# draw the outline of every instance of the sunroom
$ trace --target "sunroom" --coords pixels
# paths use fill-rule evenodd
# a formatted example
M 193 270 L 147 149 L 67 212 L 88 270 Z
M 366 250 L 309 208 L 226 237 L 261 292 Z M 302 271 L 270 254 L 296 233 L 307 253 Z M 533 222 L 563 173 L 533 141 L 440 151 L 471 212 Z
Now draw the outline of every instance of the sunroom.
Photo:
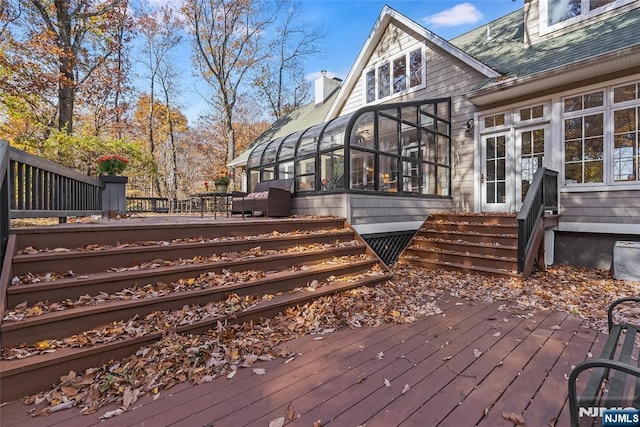
M 333 215 L 345 217 L 374 248 L 378 239 L 382 245 L 401 248 L 418 228 L 431 209 L 451 210 L 451 97 L 400 103 L 368 106 L 354 112 L 285 136 L 257 145 L 250 153 L 247 162 L 247 189 L 252 190 L 259 181 L 293 178 L 292 214 L 305 215 Z M 390 235 L 398 242 L 389 244 Z

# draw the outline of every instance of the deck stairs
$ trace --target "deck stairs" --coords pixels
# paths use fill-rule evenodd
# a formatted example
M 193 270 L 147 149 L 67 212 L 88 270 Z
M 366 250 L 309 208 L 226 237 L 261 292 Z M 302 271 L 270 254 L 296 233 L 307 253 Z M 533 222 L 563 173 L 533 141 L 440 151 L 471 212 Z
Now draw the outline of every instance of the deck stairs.
M 0 362 L 1 401 L 5 402 L 48 389 L 71 371 L 77 372 L 134 354 L 140 348 L 160 339 L 168 333 L 204 333 L 222 322 L 245 322 L 273 316 L 287 307 L 303 304 L 319 297 L 364 285 L 373 286 L 392 277 L 389 270 L 343 218 L 289 218 L 284 220 L 270 219 L 145 225 L 141 224 L 128 225 L 123 221 L 106 224 L 64 224 L 59 226 L 14 230 L 10 237 L 2 277 L 0 338 L 3 356 Z M 192 318 L 142 331 L 135 328 L 135 319 L 153 319 L 157 313 L 197 313 Z M 123 321 L 128 333 L 113 339 L 101 337 L 104 331 L 120 327 Z M 71 342 L 71 346 L 57 345 Z
M 433 270 L 440 269 L 503 276 L 521 277 L 517 270 L 518 225 L 515 215 L 502 213 L 496 214 L 484 213 L 480 214 L 460 213 L 434 213 L 429 216 L 400 255 L 398 262 L 414 265 Z

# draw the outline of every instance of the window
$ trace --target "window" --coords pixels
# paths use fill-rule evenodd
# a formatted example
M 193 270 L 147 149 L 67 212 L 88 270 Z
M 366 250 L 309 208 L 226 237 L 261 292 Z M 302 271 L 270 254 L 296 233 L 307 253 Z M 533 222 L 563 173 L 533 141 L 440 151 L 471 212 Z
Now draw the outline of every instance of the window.
M 519 109 L 518 121 L 526 121 L 538 119 L 541 119 L 545 117 L 545 110 L 543 105 L 536 105 L 538 106 L 523 108 Z
M 489 130 L 495 128 L 500 128 L 505 126 L 509 124 L 509 117 L 511 116 L 504 113 L 486 116 L 481 120 L 481 131 Z
M 544 128 L 534 129 L 521 131 L 521 161 L 522 201 L 525 198 L 527 191 L 535 173 L 543 165 L 544 157 L 545 133 Z
M 549 32 L 614 9 L 626 4 L 631 3 L 636 0 L 540 0 L 540 19 L 541 35 Z
M 412 50 L 392 59 L 393 60 L 383 62 L 375 68 L 366 70 L 364 76 L 366 96 L 365 94 L 366 103 L 370 103 L 387 98 L 392 96 L 399 95 L 424 87 L 425 79 L 425 70 L 422 47 Z
M 613 167 L 614 181 L 638 181 L 640 169 L 639 165 L 640 161 L 639 145 L 640 129 L 639 117 L 640 115 L 640 107 L 633 107 L 614 111 L 614 134 Z

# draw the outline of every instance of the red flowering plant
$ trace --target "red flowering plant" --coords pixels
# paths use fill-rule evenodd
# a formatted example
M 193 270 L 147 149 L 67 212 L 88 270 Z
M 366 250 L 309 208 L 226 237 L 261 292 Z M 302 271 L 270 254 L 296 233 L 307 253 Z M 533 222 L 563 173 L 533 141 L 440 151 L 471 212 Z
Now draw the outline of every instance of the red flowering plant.
M 227 172 L 225 171 L 221 171 L 214 179 L 214 183 L 220 185 L 228 185 L 230 182 L 230 178 Z
M 103 174 L 113 175 L 116 174 L 121 174 L 124 170 L 129 161 L 126 158 L 119 155 L 105 155 L 97 158 L 98 167 L 98 171 Z

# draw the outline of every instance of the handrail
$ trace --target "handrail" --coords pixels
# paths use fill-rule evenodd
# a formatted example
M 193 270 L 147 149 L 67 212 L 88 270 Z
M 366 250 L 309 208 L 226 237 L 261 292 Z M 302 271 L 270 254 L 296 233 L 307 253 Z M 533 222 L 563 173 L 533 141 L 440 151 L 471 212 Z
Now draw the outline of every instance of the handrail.
M 0 141 L 0 268 L 1 270 L 4 260 L 5 252 L 9 235 L 10 221 L 9 194 L 9 180 L 8 176 L 9 168 L 9 146 L 7 141 Z
M 103 213 L 102 198 L 103 183 L 80 173 L 72 169 L 67 168 L 50 161 L 10 147 L 9 152 L 9 187 L 10 218 L 47 217 L 83 216 Z
M 523 273 L 525 269 L 526 259 L 532 249 L 533 236 L 535 231 L 547 210 L 557 214 L 558 210 L 558 172 L 544 168 L 539 168 L 534 175 L 533 180 L 528 190 L 520 210 L 517 216 L 518 226 L 518 272 Z

